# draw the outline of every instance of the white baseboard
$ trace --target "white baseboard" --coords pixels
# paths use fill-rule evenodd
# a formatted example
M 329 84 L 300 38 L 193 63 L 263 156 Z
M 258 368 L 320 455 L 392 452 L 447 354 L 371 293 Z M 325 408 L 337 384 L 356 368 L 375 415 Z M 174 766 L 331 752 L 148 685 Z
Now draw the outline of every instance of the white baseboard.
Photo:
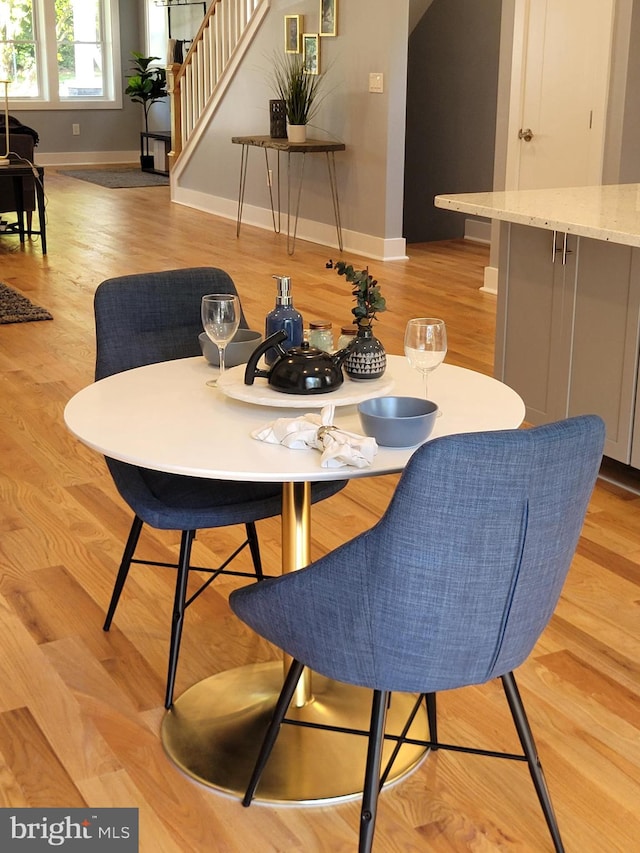
M 484 281 L 483 285 L 480 289 L 481 291 L 493 294 L 498 294 L 498 268 L 494 267 L 488 266 L 484 268 Z
M 467 218 L 465 221 L 465 239 L 487 245 L 491 245 L 491 221 L 485 221 L 473 218 Z M 498 268 L 488 266 L 484 268 L 483 286 L 479 289 L 484 292 L 496 295 L 498 291 Z
M 491 222 L 472 218 L 465 219 L 465 239 L 476 242 L 487 244 L 491 244 Z
M 343 254 L 350 252 L 377 260 L 407 260 L 405 238 L 386 239 L 342 229 L 343 245 Z M 171 201 L 232 220 L 237 220 L 237 202 L 226 198 L 213 196 L 194 190 L 178 187 L 172 182 Z M 339 253 L 337 234 L 335 225 L 308 220 L 301 218 L 298 223 L 296 240 L 303 240 L 327 246 Z M 271 210 L 244 204 L 242 216 L 242 225 L 250 225 L 272 231 L 273 225 Z M 286 212 L 282 212 L 280 220 L 281 237 L 286 250 L 287 219 Z M 291 217 L 291 230 L 295 226 Z
M 46 153 L 36 152 L 36 164 L 44 167 L 98 165 L 109 165 L 139 163 L 140 153 L 138 149 L 134 151 L 102 151 Z

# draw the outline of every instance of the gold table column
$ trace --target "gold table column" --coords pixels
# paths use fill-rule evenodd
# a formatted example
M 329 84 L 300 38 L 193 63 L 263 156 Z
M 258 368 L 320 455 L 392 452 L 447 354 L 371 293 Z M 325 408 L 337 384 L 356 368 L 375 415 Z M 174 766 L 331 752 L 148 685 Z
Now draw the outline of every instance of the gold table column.
M 161 736 L 166 752 L 178 767 L 201 783 L 241 797 L 244 793 L 283 681 L 283 663 L 277 661 L 245 666 L 217 674 L 194 685 L 178 698 L 163 720 Z M 283 724 L 255 797 L 258 801 L 278 803 L 318 803 L 358 797 L 362 794 L 367 743 L 366 737 Z M 336 682 L 305 670 L 288 716 L 309 722 L 343 726 L 366 731 L 369 727 L 371 690 Z M 310 563 L 310 483 L 284 483 L 282 517 L 282 572 L 295 571 Z M 387 731 L 399 735 L 415 701 L 414 695 L 394 694 L 387 718 Z M 389 781 L 397 779 L 415 767 L 427 752 L 423 747 L 404 745 L 395 761 Z M 422 709 L 412 725 L 408 736 L 427 739 L 426 714 Z M 382 764 L 394 747 L 391 742 L 385 746 Z

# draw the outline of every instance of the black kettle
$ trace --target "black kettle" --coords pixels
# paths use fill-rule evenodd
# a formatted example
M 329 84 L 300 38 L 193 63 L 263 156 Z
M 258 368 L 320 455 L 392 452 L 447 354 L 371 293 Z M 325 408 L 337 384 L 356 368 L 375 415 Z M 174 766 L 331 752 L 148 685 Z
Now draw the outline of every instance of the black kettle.
M 281 345 L 287 337 L 287 331 L 280 330 L 263 341 L 253 352 L 246 366 L 244 381 L 246 385 L 252 385 L 256 377 L 267 378 L 269 384 L 273 389 L 284 393 L 306 395 L 327 393 L 335 390 L 343 384 L 342 364 L 350 352 L 350 346 L 332 354 L 311 346 L 306 342 L 287 350 Z M 277 351 L 277 358 L 268 370 L 258 368 L 257 363 L 261 356 L 272 347 Z

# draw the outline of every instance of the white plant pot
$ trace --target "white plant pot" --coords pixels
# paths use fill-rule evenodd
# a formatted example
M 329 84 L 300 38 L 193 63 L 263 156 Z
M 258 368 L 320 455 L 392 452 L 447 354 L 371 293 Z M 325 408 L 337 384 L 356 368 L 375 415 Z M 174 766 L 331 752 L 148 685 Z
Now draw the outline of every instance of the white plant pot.
M 306 125 L 294 125 L 288 124 L 287 129 L 287 135 L 289 142 L 296 144 L 303 143 L 306 141 Z

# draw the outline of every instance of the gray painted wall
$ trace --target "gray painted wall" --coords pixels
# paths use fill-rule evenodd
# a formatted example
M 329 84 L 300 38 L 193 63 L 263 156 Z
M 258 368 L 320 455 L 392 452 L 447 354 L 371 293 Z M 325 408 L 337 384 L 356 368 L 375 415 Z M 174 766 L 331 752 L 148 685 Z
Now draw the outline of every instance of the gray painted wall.
M 336 155 L 342 227 L 380 238 L 401 238 L 404 159 L 404 125 L 406 102 L 406 62 L 408 35 L 408 0 L 350 0 L 339 4 L 339 32 L 337 38 L 321 38 L 321 64 L 325 72 L 326 96 L 311 129 L 313 138 L 341 140 L 346 144 L 346 151 Z M 272 52 L 283 50 L 283 15 L 295 13 L 304 15 L 304 32 L 318 31 L 318 0 L 272 0 L 271 8 L 215 116 L 180 181 L 182 187 L 236 202 L 241 147 L 231 144 L 231 136 L 269 133 L 268 102 L 274 95 L 269 83 Z M 306 156 L 304 189 L 300 217 L 332 225 L 335 217 L 327 187 L 327 169 L 324 155 Z M 250 150 L 245 204 L 266 208 L 269 204 L 262 150 Z M 369 72 L 384 73 L 384 94 L 368 93 Z
M 409 0 L 409 32 L 412 32 L 433 1 L 434 0 Z
M 487 191 L 493 189 L 493 182 L 502 0 L 435 0 L 409 38 L 407 102 L 404 220 L 404 235 L 409 243 L 463 237 L 465 216 L 438 209 L 433 206 L 433 196 L 442 193 Z
M 22 123 L 37 130 L 41 139 L 36 154 L 62 152 L 66 153 L 96 151 L 125 151 L 136 150 L 139 146 L 139 133 L 142 127 L 142 106 L 131 103 L 128 97 L 123 96 L 123 105 L 121 109 L 11 110 L 12 114 L 18 117 Z M 139 3 L 128 0 L 119 0 L 120 36 L 123 82 L 128 71 L 129 59 L 133 50 L 144 52 L 144 29 L 141 25 Z M 72 136 L 72 126 L 75 122 L 80 125 L 80 136 Z

